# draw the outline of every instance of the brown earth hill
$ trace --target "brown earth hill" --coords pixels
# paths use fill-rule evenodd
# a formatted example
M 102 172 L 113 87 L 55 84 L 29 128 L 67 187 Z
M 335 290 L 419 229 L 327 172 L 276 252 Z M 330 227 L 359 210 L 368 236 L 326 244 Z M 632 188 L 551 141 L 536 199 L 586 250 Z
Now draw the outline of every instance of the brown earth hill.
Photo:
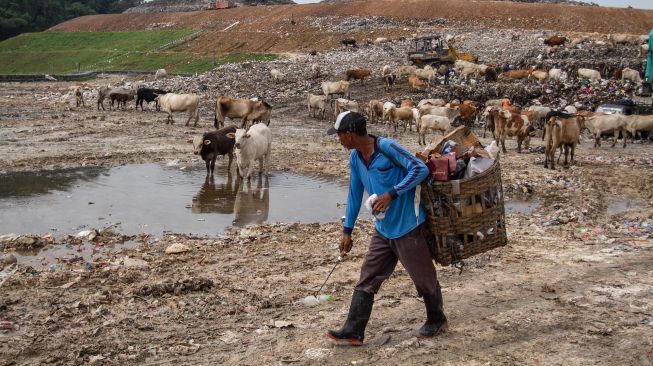
M 338 46 L 341 39 L 351 37 L 361 40 L 365 38 L 384 37 L 394 38 L 411 35 L 416 32 L 445 31 L 449 28 L 491 28 L 506 29 L 517 28 L 566 32 L 586 32 L 646 34 L 653 26 L 653 10 L 544 4 L 459 0 L 411 0 L 407 1 L 368 0 L 342 3 L 295 4 L 289 5 L 244 7 L 222 10 L 213 10 L 178 13 L 133 13 L 83 16 L 54 26 L 48 31 L 130 31 L 150 29 L 159 27 L 200 29 L 206 31 L 198 37 L 185 45 L 189 52 L 205 53 L 258 52 L 282 53 L 305 52 L 311 50 L 321 50 Z

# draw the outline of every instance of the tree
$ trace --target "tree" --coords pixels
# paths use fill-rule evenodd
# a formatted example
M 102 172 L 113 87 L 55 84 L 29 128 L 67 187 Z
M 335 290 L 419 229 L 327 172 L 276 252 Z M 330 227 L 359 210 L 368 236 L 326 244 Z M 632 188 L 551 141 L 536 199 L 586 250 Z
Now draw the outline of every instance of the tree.
M 141 4 L 144 0 L 0 0 L 0 41 L 25 32 L 37 32 L 45 30 L 59 23 L 76 17 L 93 14 L 120 13 L 127 9 Z

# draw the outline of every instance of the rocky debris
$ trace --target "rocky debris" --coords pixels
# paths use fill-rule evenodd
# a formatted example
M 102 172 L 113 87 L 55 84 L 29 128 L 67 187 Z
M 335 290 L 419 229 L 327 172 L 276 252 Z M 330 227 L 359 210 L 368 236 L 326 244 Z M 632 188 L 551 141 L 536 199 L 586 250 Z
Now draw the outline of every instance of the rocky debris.
M 189 292 L 200 291 L 207 291 L 214 286 L 213 280 L 206 278 L 188 278 L 183 280 L 171 281 L 157 284 L 145 285 L 135 291 L 135 294 L 139 296 L 148 296 L 159 297 L 168 294 L 181 295 Z
M 24 251 L 32 251 L 37 250 L 43 247 L 51 241 L 51 237 L 46 235 L 42 237 L 35 235 L 23 235 L 9 234 L 0 235 L 0 250 L 6 250 L 10 249 Z

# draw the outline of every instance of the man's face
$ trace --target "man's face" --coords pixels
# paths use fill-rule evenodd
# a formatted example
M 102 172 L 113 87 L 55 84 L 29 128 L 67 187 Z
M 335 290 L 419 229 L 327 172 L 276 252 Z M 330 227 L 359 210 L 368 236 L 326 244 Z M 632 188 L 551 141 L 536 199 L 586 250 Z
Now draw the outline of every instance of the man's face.
M 347 149 L 352 149 L 352 133 L 347 131 L 348 132 L 338 132 L 337 134 L 341 145 Z

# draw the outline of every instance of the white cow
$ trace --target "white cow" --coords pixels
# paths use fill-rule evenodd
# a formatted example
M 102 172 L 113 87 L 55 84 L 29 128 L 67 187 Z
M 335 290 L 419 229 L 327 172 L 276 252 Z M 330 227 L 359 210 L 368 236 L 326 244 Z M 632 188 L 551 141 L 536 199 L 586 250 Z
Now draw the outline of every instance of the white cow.
M 638 132 L 646 131 L 650 134 L 653 129 L 653 115 L 631 115 L 626 117 L 626 127 L 631 136 L 633 140 Z
M 167 77 L 167 71 L 164 69 L 157 69 L 155 73 L 155 79 L 161 79 Z
M 630 68 L 624 68 L 622 71 L 622 79 L 621 77 L 622 82 L 626 80 L 630 80 L 637 83 L 641 83 L 642 79 L 638 71 Z
M 626 138 L 625 132 L 627 129 L 626 116 L 621 114 L 614 114 L 602 115 L 596 114 L 588 119 L 585 124 L 585 125 L 595 137 L 595 143 L 594 147 L 600 147 L 600 139 L 602 133 L 613 133 L 614 139 L 612 146 L 615 147 L 620 131 L 623 135 L 623 147 L 626 148 Z
M 260 174 L 265 174 L 266 168 L 268 168 L 271 149 L 271 130 L 264 124 L 255 124 L 247 130 L 241 129 L 237 129 L 235 133 L 226 134 L 229 137 L 233 137 L 235 141 L 234 145 L 235 149 L 238 175 L 244 179 L 250 180 L 252 172 L 254 168 L 254 161 L 259 160 Z
M 166 112 L 168 115 L 166 123 L 174 124 L 174 121 L 172 115 L 173 112 L 179 112 L 188 111 L 188 119 L 185 126 L 188 126 L 191 119 L 195 116 L 195 121 L 194 126 L 197 126 L 199 115 L 199 103 L 200 97 L 196 94 L 182 94 L 166 93 L 168 94 L 158 95 L 155 99 L 158 103 L 162 111 Z
M 432 115 L 423 115 L 425 116 L 419 117 L 417 126 L 418 130 L 418 144 L 422 144 L 426 145 L 425 140 L 426 133 L 429 131 L 441 131 L 443 135 L 452 128 L 451 121 L 447 117 Z
M 599 72 L 599 71 L 591 69 L 581 68 L 579 68 L 577 72 L 580 78 L 589 80 L 593 82 L 601 80 L 601 76 Z
M 322 119 L 325 119 L 326 111 L 326 107 L 327 97 L 322 95 L 315 95 L 307 92 L 307 98 L 309 115 L 316 118 L 316 110 L 318 115 L 319 113 Z
M 321 83 L 321 87 L 323 91 L 324 95 L 326 95 L 328 99 L 330 94 L 334 94 L 343 95 L 343 97 L 349 99 L 350 97 L 350 82 L 343 80 L 334 82 L 326 81 Z

